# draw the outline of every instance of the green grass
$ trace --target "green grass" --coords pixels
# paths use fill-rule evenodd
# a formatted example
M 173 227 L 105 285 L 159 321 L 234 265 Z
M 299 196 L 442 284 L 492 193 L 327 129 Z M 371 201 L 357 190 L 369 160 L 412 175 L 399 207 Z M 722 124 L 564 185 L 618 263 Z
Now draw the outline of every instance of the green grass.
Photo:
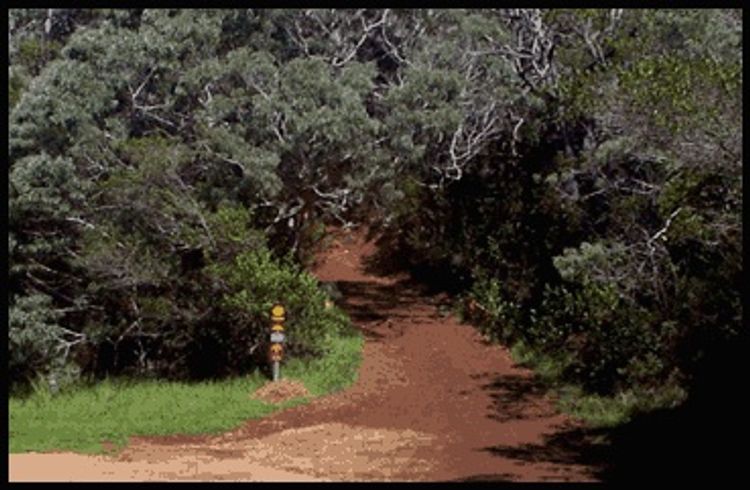
M 361 334 L 353 332 L 344 336 L 334 338 L 330 343 L 329 354 L 321 358 L 308 362 L 304 362 L 297 359 L 291 359 L 282 367 L 282 377 L 294 378 L 302 382 L 314 397 L 340 390 L 352 384 L 356 378 L 359 366 L 361 362 L 364 339 Z
M 514 344 L 510 349 L 511 357 L 517 364 L 531 368 L 543 382 L 550 385 L 554 385 L 561 376 L 568 361 L 563 358 L 556 358 L 542 354 L 519 341 Z
M 568 361 L 563 358 L 557 358 L 537 352 L 519 341 L 510 348 L 512 359 L 518 364 L 532 369 L 543 383 L 557 395 L 556 405 L 562 412 L 585 422 L 589 427 L 596 428 L 614 427 L 628 422 L 634 414 L 670 406 L 675 406 L 684 401 L 686 394 L 684 390 L 674 385 L 666 385 L 658 389 L 634 389 L 618 393 L 612 396 L 604 396 L 585 392 L 581 387 L 561 381 L 561 375 Z
M 572 385 L 563 385 L 556 390 L 559 396 L 557 405 L 562 411 L 584 421 L 593 428 L 613 427 L 627 422 L 637 407 L 637 399 L 630 393 L 622 393 L 618 396 L 610 397 L 584 393 L 579 387 Z
M 620 392 L 613 396 L 603 396 L 585 393 L 578 387 L 570 385 L 565 385 L 557 388 L 559 396 L 558 407 L 564 412 L 586 421 L 588 425 L 595 428 L 614 427 L 628 422 L 634 414 L 648 412 L 656 409 L 679 405 L 686 399 L 686 392 L 678 386 L 667 386 L 652 390 L 636 389 Z
M 250 398 L 250 394 L 263 385 L 267 380 L 257 373 L 252 375 L 213 382 L 188 383 L 182 382 L 106 380 L 91 386 L 80 386 L 53 397 L 46 390 L 38 389 L 28 397 L 9 399 L 10 420 L 9 424 L 10 452 L 69 450 L 86 453 L 103 452 L 102 441 L 108 441 L 120 447 L 127 443 L 128 436 L 153 435 L 219 433 L 237 427 L 247 419 L 263 417 L 277 410 L 307 402 L 309 398 L 300 398 L 280 404 L 269 404 Z M 293 359 L 282 365 L 282 377 L 301 381 L 314 397 L 344 388 L 355 381 L 360 363 L 363 338 L 358 334 L 331 338 L 329 353 L 323 358 L 308 362 Z

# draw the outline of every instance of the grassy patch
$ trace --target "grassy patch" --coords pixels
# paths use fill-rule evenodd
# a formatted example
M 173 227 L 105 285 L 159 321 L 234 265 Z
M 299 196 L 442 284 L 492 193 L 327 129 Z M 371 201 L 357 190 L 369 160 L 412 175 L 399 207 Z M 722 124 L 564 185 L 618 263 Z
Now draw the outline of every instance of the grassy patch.
M 585 421 L 592 427 L 597 428 L 617 426 L 628 422 L 635 414 L 648 412 L 656 409 L 677 406 L 686 399 L 686 391 L 676 386 L 667 386 L 657 389 L 636 389 L 620 392 L 613 396 L 603 396 L 584 393 L 579 387 L 568 385 L 557 388 L 559 396 L 558 406 L 562 411 Z
M 613 427 L 627 422 L 636 407 L 636 401 L 631 393 L 622 393 L 617 396 L 609 397 L 584 393 L 579 387 L 572 385 L 566 385 L 556 389 L 559 396 L 557 405 L 562 411 L 584 421 L 590 426 L 596 428 Z
M 526 345 L 522 342 L 516 342 L 510 349 L 511 356 L 517 364 L 533 369 L 539 378 L 546 383 L 554 386 L 560 378 L 568 362 L 564 357 L 556 358 L 548 355 L 544 355 Z
M 330 342 L 328 355 L 316 360 L 305 362 L 296 359 L 292 359 L 282 367 L 282 377 L 297 379 L 303 383 L 313 396 L 318 396 L 343 389 L 353 383 L 356 378 L 361 359 L 364 340 L 360 333 L 352 333 L 339 337 Z
M 513 360 L 518 364 L 533 369 L 539 379 L 547 385 L 557 396 L 557 407 L 563 412 L 583 421 L 592 428 L 614 427 L 628 422 L 634 414 L 670 406 L 676 406 L 685 400 L 686 394 L 681 388 L 669 384 L 657 389 L 634 389 L 618 393 L 612 396 L 605 396 L 587 393 L 579 386 L 562 382 L 561 375 L 568 361 L 564 358 L 558 358 L 540 353 L 518 341 L 510 350 Z
M 144 435 L 219 433 L 236 427 L 247 419 L 262 417 L 280 409 L 303 403 L 308 399 L 298 399 L 279 404 L 270 404 L 251 399 L 250 395 L 268 380 L 257 373 L 249 376 L 212 382 L 188 383 L 181 382 L 106 380 L 91 386 L 81 386 L 53 397 L 45 389 L 38 389 L 27 398 L 11 398 L 9 402 L 10 422 L 10 452 L 69 450 L 87 453 L 103 452 L 102 442 L 107 441 L 122 447 L 129 436 Z M 301 381 L 315 397 L 344 388 L 355 380 L 360 362 L 363 340 L 359 333 L 330 338 L 328 355 L 308 363 L 293 359 L 282 366 L 282 377 Z

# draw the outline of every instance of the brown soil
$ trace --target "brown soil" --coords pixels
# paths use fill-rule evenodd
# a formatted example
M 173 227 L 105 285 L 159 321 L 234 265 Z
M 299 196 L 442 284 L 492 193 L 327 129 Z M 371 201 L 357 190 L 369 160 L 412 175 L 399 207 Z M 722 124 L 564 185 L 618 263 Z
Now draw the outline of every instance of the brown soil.
M 366 337 L 363 362 L 357 381 L 349 389 L 249 422 L 232 431 L 216 436 L 132 437 L 129 446 L 113 457 L 60 454 L 23 454 L 10 456 L 11 480 L 179 480 L 443 480 L 582 481 L 595 479 L 593 469 L 567 454 L 549 454 L 546 442 L 579 426 L 554 410 L 552 401 L 529 372 L 514 365 L 506 348 L 488 343 L 474 328 L 442 314 L 438 307 L 445 297 L 425 295 L 401 276 L 382 277 L 366 272 L 362 261 L 376 250 L 360 233 L 339 233 L 314 270 L 322 281 L 335 281 L 343 296 L 340 303 Z
M 251 394 L 251 398 L 258 399 L 270 403 L 280 403 L 297 398 L 310 396 L 309 392 L 303 384 L 295 380 L 281 379 L 277 382 L 268 382 L 262 387 Z

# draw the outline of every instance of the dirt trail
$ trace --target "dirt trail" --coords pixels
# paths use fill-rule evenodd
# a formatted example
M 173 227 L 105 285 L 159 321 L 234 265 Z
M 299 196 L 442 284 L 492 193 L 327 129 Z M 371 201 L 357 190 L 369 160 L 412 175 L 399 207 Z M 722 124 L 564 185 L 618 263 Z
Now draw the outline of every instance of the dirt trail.
M 374 245 L 358 235 L 338 235 L 314 272 L 322 281 L 335 281 L 344 296 L 340 302 L 367 338 L 359 378 L 350 389 L 247 423 L 235 430 L 218 436 L 137 437 L 118 455 L 109 457 L 66 454 L 26 454 L 9 456 L 11 480 L 179 480 L 463 480 L 468 479 L 570 481 L 594 480 L 592 467 L 562 462 L 567 458 L 513 457 L 514 451 L 521 453 L 576 424 L 556 412 L 528 371 L 514 366 L 505 347 L 488 344 L 475 329 L 439 312 L 439 297 L 422 295 L 400 277 L 380 277 L 364 272 L 363 259 L 375 251 Z

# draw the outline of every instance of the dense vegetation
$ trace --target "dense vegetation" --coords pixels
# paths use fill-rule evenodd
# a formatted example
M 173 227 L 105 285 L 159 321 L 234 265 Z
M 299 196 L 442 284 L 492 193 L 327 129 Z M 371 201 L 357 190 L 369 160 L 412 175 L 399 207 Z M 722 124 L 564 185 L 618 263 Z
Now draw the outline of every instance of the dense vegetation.
M 11 10 L 9 19 L 10 373 L 14 385 L 50 373 L 62 380 L 85 374 L 135 373 L 184 379 L 219 376 L 254 368 L 259 362 L 249 354 L 263 336 L 265 309 L 279 296 L 290 297 L 298 331 L 292 348 L 298 355 L 318 356 L 326 347 L 326 336 L 347 323 L 301 269 L 327 224 L 371 223 L 384 233 L 388 249 L 414 271 L 466 297 L 466 313 L 492 336 L 554 361 L 559 377 L 597 394 L 640 393 L 649 396 L 662 389 L 699 390 L 739 356 L 734 348 L 741 332 L 742 220 L 742 12 L 711 10 L 277 10 Z

